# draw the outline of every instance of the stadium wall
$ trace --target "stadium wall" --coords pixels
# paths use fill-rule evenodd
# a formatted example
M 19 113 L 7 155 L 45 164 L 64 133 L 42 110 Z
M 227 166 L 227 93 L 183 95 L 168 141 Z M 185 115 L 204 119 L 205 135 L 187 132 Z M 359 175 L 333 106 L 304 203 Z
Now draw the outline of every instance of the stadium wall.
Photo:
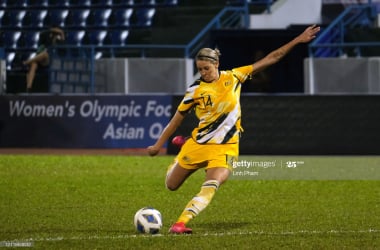
M 144 148 L 154 143 L 174 112 L 175 108 L 182 99 L 182 95 L 155 95 L 0 95 L 0 148 L 102 149 L 129 149 Z M 260 155 L 287 155 L 376 155 L 380 154 L 380 135 L 378 131 L 380 127 L 380 98 L 376 95 L 265 95 L 243 94 L 241 98 L 243 116 L 242 120 L 244 131 L 242 137 L 240 150 L 241 154 Z M 182 125 L 175 134 L 189 135 L 197 120 L 191 112 L 185 119 Z M 168 143 L 166 151 L 170 154 L 174 154 L 179 150 Z
M 305 84 L 304 89 L 307 94 L 358 94 L 376 94 L 380 93 L 380 57 L 363 57 L 361 58 L 305 58 L 304 63 L 304 82 Z

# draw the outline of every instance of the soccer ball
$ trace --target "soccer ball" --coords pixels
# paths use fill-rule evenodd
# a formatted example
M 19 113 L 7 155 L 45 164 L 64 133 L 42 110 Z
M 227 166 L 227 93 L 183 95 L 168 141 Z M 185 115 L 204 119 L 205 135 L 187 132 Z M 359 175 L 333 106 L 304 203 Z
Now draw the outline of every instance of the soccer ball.
M 157 234 L 160 230 L 162 226 L 162 218 L 161 213 L 157 210 L 151 207 L 144 207 L 137 211 L 134 217 L 134 225 L 138 232 L 143 233 Z

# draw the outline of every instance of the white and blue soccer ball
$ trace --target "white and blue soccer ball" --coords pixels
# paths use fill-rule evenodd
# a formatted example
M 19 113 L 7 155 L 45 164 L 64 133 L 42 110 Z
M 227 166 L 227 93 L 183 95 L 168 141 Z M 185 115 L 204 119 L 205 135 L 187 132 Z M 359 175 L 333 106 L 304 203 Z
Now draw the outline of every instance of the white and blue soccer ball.
M 162 216 L 160 212 L 158 210 L 151 207 L 144 207 L 137 211 L 134 217 L 134 224 L 137 231 L 141 233 L 146 233 L 155 234 L 159 233 L 159 232 L 162 227 Z

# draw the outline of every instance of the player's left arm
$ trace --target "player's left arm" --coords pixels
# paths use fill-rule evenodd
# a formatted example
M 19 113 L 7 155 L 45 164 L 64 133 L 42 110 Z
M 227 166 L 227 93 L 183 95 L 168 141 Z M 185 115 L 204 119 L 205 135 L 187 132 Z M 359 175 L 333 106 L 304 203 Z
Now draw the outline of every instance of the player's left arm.
M 164 129 L 162 133 L 154 145 L 150 146 L 147 148 L 149 155 L 153 156 L 157 155 L 164 144 L 177 129 L 179 127 L 183 120 L 185 116 L 186 115 L 182 113 L 177 110 L 173 117 L 172 118 Z
M 277 49 L 271 52 L 266 56 L 262 59 L 258 61 L 253 64 L 253 69 L 252 74 L 254 74 L 265 69 L 266 68 L 278 62 L 287 54 L 297 45 L 303 43 L 307 43 L 314 39 L 315 38 L 317 33 L 320 31 L 320 27 L 316 25 L 314 25 L 307 27 L 302 33 L 293 39 L 289 42 Z

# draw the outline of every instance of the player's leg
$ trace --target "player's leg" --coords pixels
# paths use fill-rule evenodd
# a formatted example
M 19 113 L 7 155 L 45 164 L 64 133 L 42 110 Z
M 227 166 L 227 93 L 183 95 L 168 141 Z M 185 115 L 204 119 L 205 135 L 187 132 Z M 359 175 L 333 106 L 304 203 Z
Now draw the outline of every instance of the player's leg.
M 37 63 L 43 66 L 47 66 L 49 63 L 49 56 L 47 51 L 43 51 L 32 58 L 23 62 L 24 65 L 29 66 L 34 63 Z
M 180 166 L 178 162 L 176 161 L 175 160 L 173 164 L 169 166 L 166 177 L 166 183 L 165 181 L 166 186 L 169 190 L 173 191 L 177 190 L 190 175 L 196 171 L 196 169 L 186 169 Z
M 227 180 L 230 173 L 230 169 L 223 167 L 217 167 L 213 168 L 207 169 L 205 182 L 202 184 L 200 192 L 189 201 L 182 213 L 175 224 L 171 227 L 170 231 L 173 233 L 190 233 L 193 231 L 189 228 L 186 228 L 186 224 L 192 219 L 194 218 L 209 205 L 219 187 Z
M 238 155 L 238 144 L 210 145 L 203 145 L 193 142 L 193 140 L 188 140 L 182 148 L 180 153 L 177 158 L 181 165 L 188 169 L 197 169 L 206 167 L 206 177 L 204 182 L 201 187 L 200 191 L 190 200 L 174 225 L 170 228 L 170 232 L 175 233 L 192 233 L 191 229 L 186 227 L 186 224 L 208 206 L 214 196 L 220 185 L 225 182 L 230 174 L 230 169 L 231 159 Z
M 29 69 L 26 75 L 26 85 L 27 91 L 30 91 L 32 87 L 33 82 L 35 77 L 36 72 L 38 68 L 38 63 L 34 62 L 30 64 L 29 65 Z

